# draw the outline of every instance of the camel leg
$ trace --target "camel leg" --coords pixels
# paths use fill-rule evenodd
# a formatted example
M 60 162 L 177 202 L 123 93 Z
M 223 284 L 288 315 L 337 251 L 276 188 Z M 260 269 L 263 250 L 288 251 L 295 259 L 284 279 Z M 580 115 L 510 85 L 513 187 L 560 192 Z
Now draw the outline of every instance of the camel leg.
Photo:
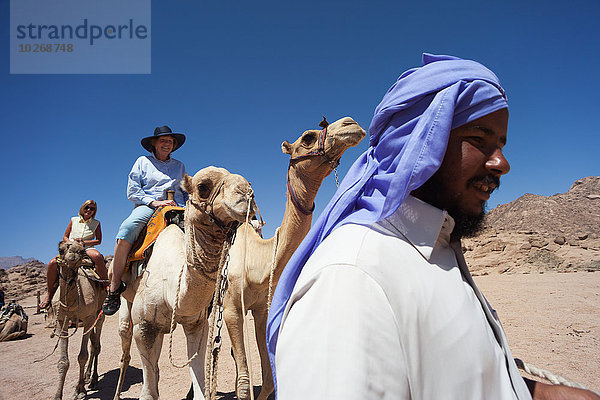
M 68 333 L 68 320 L 63 319 L 63 320 L 56 321 L 60 329 L 59 334 L 60 338 L 59 341 L 60 353 L 60 357 L 57 366 L 59 377 L 58 389 L 55 395 L 55 400 L 62 399 L 62 396 L 65 380 L 66 375 L 69 368 L 68 347 L 68 338 L 66 337 Z
M 120 370 L 118 383 L 113 400 L 119 400 L 126 371 L 129 365 L 131 357 L 130 352 L 131 352 L 132 336 L 132 326 L 131 313 L 132 303 L 128 302 L 123 298 L 121 298 L 122 305 L 119 311 L 119 334 L 121 339 L 122 351 L 122 355 L 120 365 Z
M 91 333 L 91 332 L 82 337 L 81 347 L 78 355 L 79 371 L 79 378 L 75 390 L 73 397 L 75 399 L 84 399 L 86 395 L 85 382 L 85 369 L 89 356 L 88 347 L 88 343 Z M 96 316 L 92 316 L 85 319 L 85 322 L 83 328 L 86 333 L 92 326 Z
M 207 324 L 205 319 L 201 319 L 199 324 L 189 324 L 183 325 L 187 343 L 187 355 L 189 360 L 197 351 L 199 355 L 189 363 L 192 384 L 193 398 L 195 400 L 204 400 L 205 383 L 204 379 L 205 369 L 204 358 L 207 339 Z
M 102 315 L 99 319 L 91 333 L 90 339 L 91 343 L 91 356 L 86 373 L 86 381 L 89 385 L 88 386 L 89 389 L 94 390 L 97 388 L 98 378 L 98 370 L 97 372 L 98 359 L 101 349 L 101 340 L 100 342 L 101 333 L 105 317 Z
M 142 363 L 143 375 L 143 387 L 139 399 L 142 400 L 157 400 L 159 397 L 158 389 L 159 371 L 158 362 L 162 346 L 164 335 L 154 323 L 144 320 L 141 323 L 134 325 L 133 332 L 137 347 L 140 353 Z
M 269 361 L 266 340 L 266 332 L 267 312 L 265 308 L 260 310 L 253 310 L 255 329 L 255 335 L 258 347 L 261 362 L 262 382 L 262 387 L 257 400 L 266 400 L 274 390 L 274 386 L 273 382 L 271 369 Z
M 250 398 L 250 386 L 249 371 L 246 356 L 243 337 L 243 330 L 244 320 L 241 309 L 237 308 L 233 301 L 229 300 L 226 294 L 224 312 L 224 318 L 231 341 L 232 351 L 236 368 L 236 385 L 235 389 L 236 395 L 239 400 L 246 400 Z

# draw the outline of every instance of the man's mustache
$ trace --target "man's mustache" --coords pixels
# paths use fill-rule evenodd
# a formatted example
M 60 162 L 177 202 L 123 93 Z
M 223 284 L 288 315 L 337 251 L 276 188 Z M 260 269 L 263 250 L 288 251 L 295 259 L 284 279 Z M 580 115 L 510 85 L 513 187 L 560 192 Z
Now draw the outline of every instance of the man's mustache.
M 500 180 L 498 176 L 493 175 L 489 175 L 471 178 L 468 182 L 469 182 L 469 184 L 479 183 L 488 186 L 493 187 L 494 190 L 500 187 Z

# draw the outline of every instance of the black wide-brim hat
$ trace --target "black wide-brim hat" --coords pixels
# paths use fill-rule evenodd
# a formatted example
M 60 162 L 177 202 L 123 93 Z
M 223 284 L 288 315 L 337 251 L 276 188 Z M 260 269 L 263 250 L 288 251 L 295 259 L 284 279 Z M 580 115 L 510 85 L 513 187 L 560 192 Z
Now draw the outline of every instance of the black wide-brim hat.
M 169 127 L 165 125 L 166 126 L 156 127 L 152 136 L 146 137 L 141 140 L 141 144 L 143 148 L 150 152 L 155 151 L 151 143 L 152 139 L 157 137 L 169 135 L 175 138 L 176 142 L 172 151 L 173 152 L 179 148 L 183 145 L 186 139 L 185 135 L 180 133 L 173 133 Z

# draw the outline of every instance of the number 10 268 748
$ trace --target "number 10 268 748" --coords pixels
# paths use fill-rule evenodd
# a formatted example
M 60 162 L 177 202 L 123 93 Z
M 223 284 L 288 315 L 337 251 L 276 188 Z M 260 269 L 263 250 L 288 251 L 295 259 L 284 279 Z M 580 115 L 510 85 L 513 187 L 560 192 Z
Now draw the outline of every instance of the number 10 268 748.
M 18 52 L 25 53 L 69 53 L 74 51 L 74 47 L 73 44 L 41 44 L 35 43 L 31 44 L 27 43 L 25 44 L 19 44 Z

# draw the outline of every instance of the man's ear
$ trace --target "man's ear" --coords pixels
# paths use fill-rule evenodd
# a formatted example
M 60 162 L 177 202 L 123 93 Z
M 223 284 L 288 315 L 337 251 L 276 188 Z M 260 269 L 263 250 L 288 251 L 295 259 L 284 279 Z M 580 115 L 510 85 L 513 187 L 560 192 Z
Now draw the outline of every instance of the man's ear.
M 291 155 L 292 153 L 292 147 L 290 143 L 286 141 L 284 141 L 281 146 L 282 150 L 283 153 Z
M 181 184 L 182 189 L 186 192 L 191 195 L 193 192 L 192 177 L 191 177 L 187 174 L 185 174 L 182 179 Z

